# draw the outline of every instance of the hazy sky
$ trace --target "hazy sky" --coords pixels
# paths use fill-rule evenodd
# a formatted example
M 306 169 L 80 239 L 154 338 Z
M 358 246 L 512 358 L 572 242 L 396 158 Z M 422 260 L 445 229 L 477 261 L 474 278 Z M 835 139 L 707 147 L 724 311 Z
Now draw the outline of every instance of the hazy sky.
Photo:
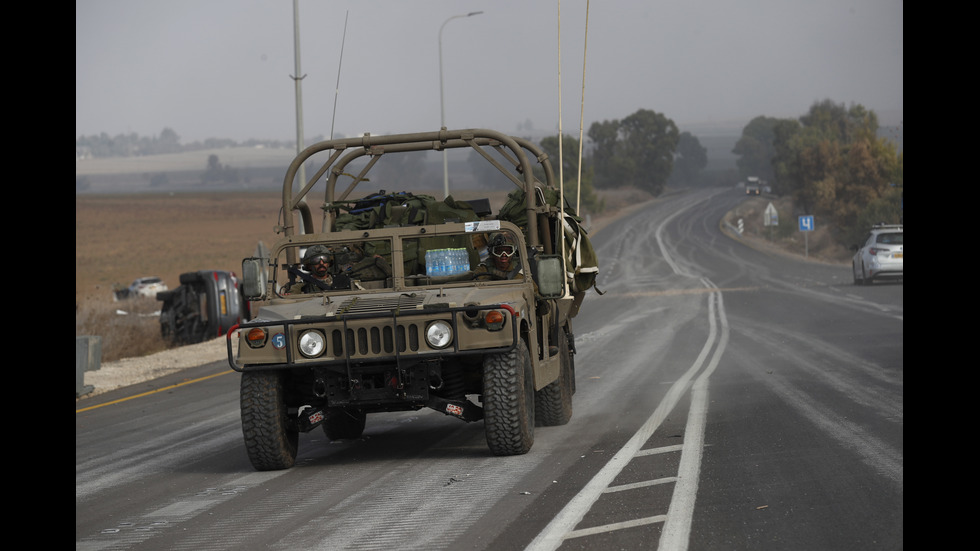
M 559 128 L 559 80 L 563 131 L 577 135 L 582 111 L 583 86 L 585 130 L 594 121 L 621 119 L 642 108 L 661 112 L 680 126 L 746 120 L 759 115 L 794 118 L 804 114 L 815 101 L 826 99 L 845 104 L 858 103 L 879 113 L 882 123 L 898 124 L 903 106 L 903 0 L 408 0 L 298 0 L 304 142 L 316 136 L 343 136 L 439 130 L 440 122 L 439 34 L 442 29 L 445 120 L 448 128 L 492 128 L 513 134 L 529 122 L 539 131 Z M 129 133 L 153 137 L 169 126 L 185 143 L 210 138 L 295 140 L 296 136 L 296 99 L 293 1 L 287 0 L 76 0 L 76 136 Z M 476 11 L 483 14 L 447 21 L 451 17 Z

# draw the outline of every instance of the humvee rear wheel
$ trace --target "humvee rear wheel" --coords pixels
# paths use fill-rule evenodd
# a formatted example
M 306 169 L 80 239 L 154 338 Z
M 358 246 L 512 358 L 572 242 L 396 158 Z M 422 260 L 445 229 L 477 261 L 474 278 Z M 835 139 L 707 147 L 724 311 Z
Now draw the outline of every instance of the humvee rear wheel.
M 519 341 L 517 346 L 508 353 L 492 354 L 485 357 L 483 364 L 483 401 L 486 439 L 492 453 L 499 456 L 524 454 L 528 452 L 533 445 L 534 435 L 535 397 L 534 384 L 529 353 L 523 341 Z
M 342 410 L 338 411 L 330 411 L 326 412 L 325 419 L 321 426 L 325 435 L 332 441 L 337 440 L 358 438 L 363 432 L 366 422 L 366 415 L 364 412 L 355 410 Z
M 298 430 L 294 427 L 290 427 L 285 400 L 284 374 L 277 371 L 247 371 L 242 373 L 241 392 L 241 417 L 246 450 L 251 463 L 259 471 L 287 469 L 293 466 L 298 448 Z
M 572 417 L 572 397 L 574 385 L 574 376 L 567 336 L 563 330 L 559 338 L 560 371 L 557 379 L 537 392 L 535 398 L 536 402 L 535 415 L 537 426 L 555 426 L 567 424 Z

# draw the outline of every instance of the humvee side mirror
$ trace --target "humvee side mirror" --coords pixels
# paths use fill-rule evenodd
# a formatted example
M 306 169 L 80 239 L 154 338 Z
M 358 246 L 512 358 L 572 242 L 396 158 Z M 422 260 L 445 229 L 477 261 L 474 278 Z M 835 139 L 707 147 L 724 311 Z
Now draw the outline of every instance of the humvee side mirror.
M 563 297 L 564 293 L 565 276 L 564 271 L 563 260 L 560 255 L 536 255 L 534 258 L 534 265 L 533 276 L 538 288 L 538 294 L 543 298 L 550 299 Z
M 242 295 L 247 300 L 264 300 L 266 292 L 268 280 L 265 268 L 266 259 L 260 258 L 253 258 L 245 258 L 242 263 L 242 272 L 243 276 L 242 289 Z

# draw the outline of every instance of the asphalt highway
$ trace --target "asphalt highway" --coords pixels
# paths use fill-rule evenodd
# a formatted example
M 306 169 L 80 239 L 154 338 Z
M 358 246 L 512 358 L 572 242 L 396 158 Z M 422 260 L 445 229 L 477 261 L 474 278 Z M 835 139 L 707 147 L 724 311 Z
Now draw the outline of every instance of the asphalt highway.
M 577 389 L 571 423 L 536 430 L 532 451 L 517 457 L 493 457 L 487 449 L 481 422 L 467 424 L 429 410 L 370 416 L 362 439 L 329 443 L 319 430 L 301 435 L 297 466 L 287 471 L 254 472 L 244 452 L 238 406 L 239 377 L 223 362 L 209 363 L 157 383 L 155 392 L 123 388 L 89 399 L 76 415 L 76 549 L 344 549 L 710 550 L 721 549 L 867 550 L 903 548 L 903 283 L 854 287 L 849 268 L 765 254 L 721 230 L 719 219 L 745 197 L 731 190 L 696 190 L 675 194 L 603 229 L 593 240 L 600 258 L 600 295 L 590 292 L 575 323 Z

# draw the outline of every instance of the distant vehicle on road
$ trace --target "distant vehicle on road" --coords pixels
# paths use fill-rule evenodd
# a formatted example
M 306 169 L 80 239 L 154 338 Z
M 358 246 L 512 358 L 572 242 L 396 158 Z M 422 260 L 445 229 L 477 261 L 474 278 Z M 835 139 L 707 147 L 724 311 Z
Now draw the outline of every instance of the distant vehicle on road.
M 155 298 L 158 292 L 167 291 L 169 287 L 158 277 L 152 276 L 137 278 L 128 287 L 114 290 L 114 299 L 115 301 L 138 297 L 144 297 Z
M 904 248 L 903 241 L 903 225 L 892 225 L 878 224 L 871 229 L 863 244 L 854 246 L 855 254 L 852 260 L 852 270 L 855 285 L 863 285 L 872 284 L 875 280 L 892 279 L 903 279 Z
M 748 195 L 760 195 L 761 191 L 759 186 L 754 184 L 747 184 L 745 188 L 745 193 Z

